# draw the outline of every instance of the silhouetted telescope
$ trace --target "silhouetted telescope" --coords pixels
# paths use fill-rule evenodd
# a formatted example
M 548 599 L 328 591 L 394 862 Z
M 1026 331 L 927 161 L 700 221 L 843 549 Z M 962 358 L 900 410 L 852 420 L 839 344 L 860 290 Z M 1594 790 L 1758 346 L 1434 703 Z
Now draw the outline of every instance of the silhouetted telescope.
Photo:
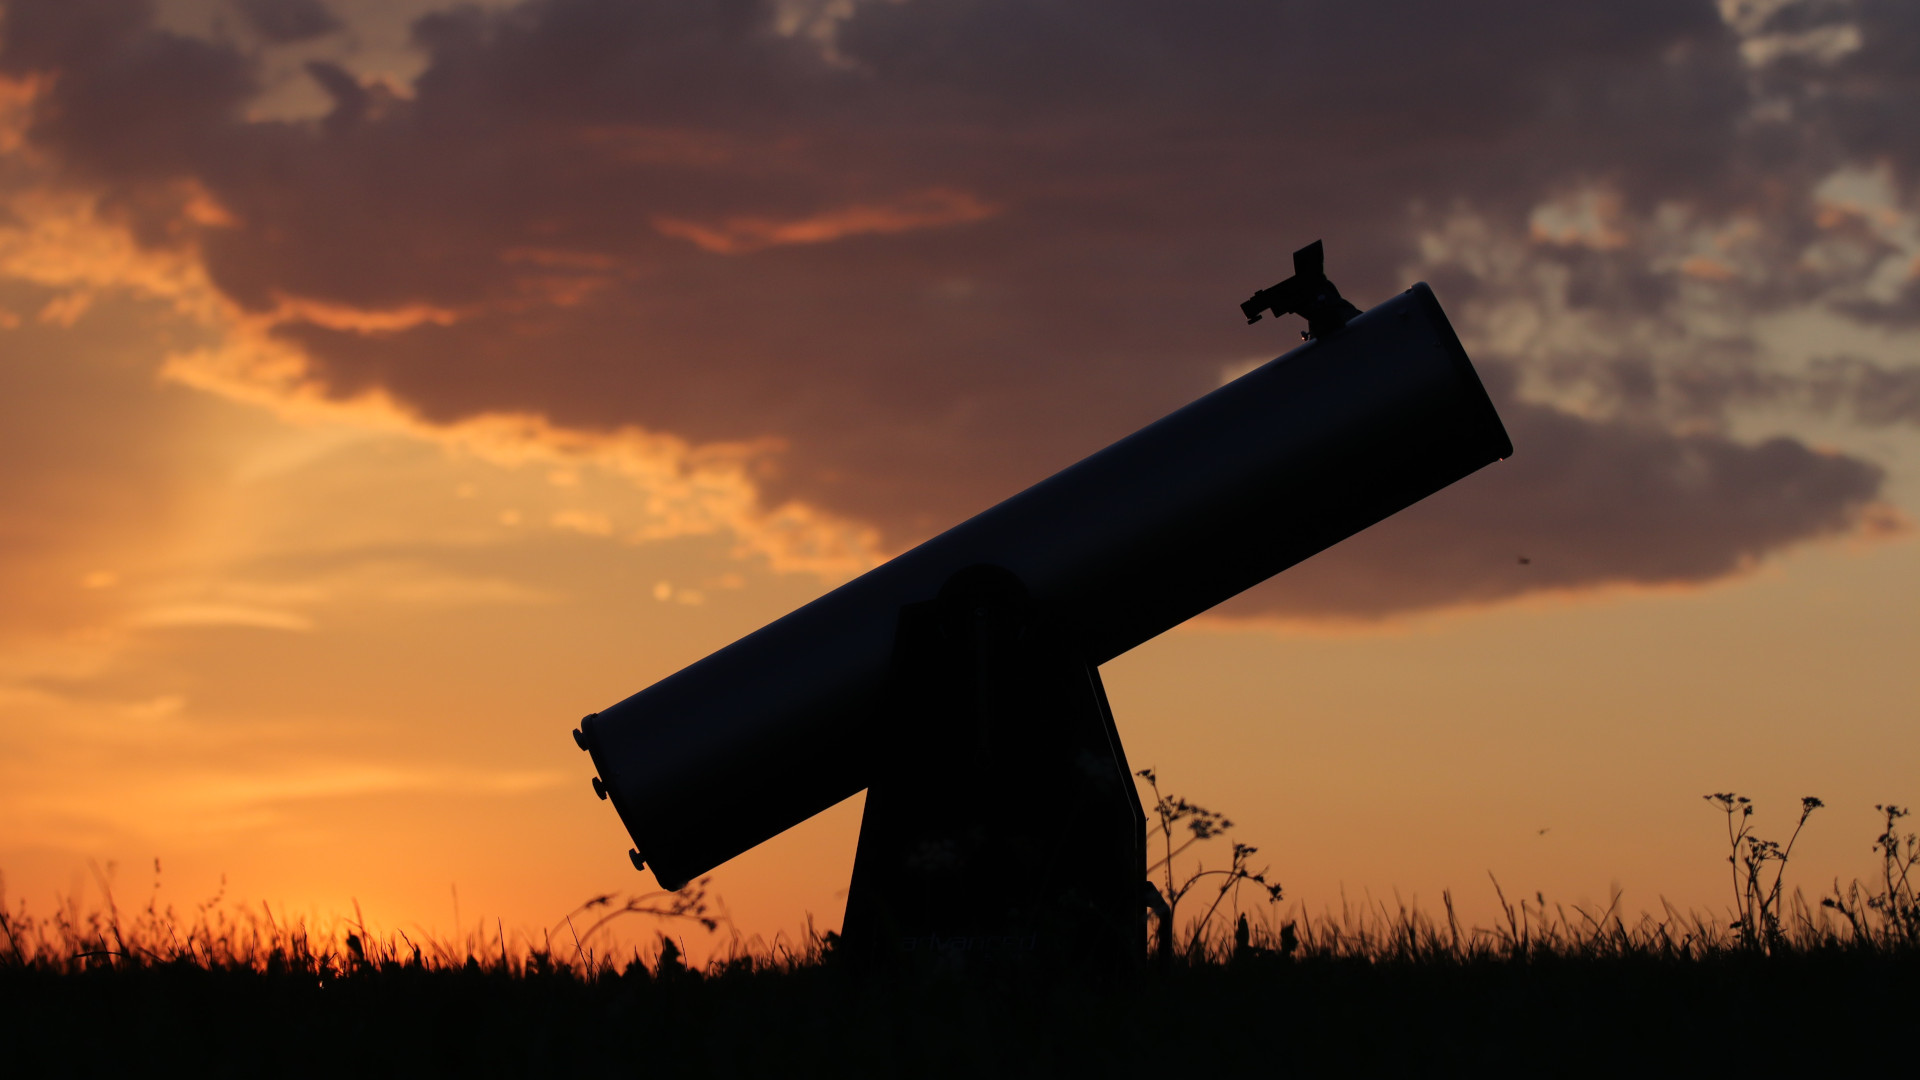
M 1361 314 L 1324 278 L 1318 242 L 1295 255 L 1296 276 L 1247 300 L 1244 315 L 1299 313 L 1309 320 L 1306 343 L 584 721 L 574 735 L 596 765 L 595 790 L 611 800 L 637 847 L 631 856 L 671 889 L 867 787 L 869 791 L 843 937 L 871 954 L 985 957 L 1036 952 L 1066 959 L 1138 955 L 1144 926 L 1144 818 L 1099 678 L 1097 666 L 1511 453 L 1503 425 L 1432 291 L 1422 283 Z

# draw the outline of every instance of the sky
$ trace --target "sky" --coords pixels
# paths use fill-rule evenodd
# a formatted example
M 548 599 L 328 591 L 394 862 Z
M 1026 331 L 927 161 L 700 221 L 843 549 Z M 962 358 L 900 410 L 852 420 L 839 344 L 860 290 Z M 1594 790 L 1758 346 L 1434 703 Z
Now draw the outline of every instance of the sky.
M 576 722 L 1289 348 L 1297 326 L 1243 323 L 1237 302 L 1288 273 L 1293 249 L 1323 239 L 1329 275 L 1363 308 L 1424 280 L 1443 302 L 1510 429 L 1515 455 L 1104 667 L 1127 756 L 1171 791 L 1227 813 L 1297 904 L 1436 903 L 1448 888 L 1467 917 L 1492 920 L 1494 889 L 1632 910 L 1726 902 L 1725 835 L 1704 793 L 1753 795 L 1762 835 L 1785 834 L 1804 794 L 1824 799 L 1787 876 L 1810 893 L 1871 871 L 1877 803 L 1920 803 L 1920 536 L 1920 8 L 1900 0 L 1459 0 L 488 0 L 0 0 L 0 865 L 7 904 L 43 911 L 112 877 L 121 897 L 231 901 L 447 934 L 485 917 L 537 931 L 592 895 L 650 889 L 568 733 Z M 861 805 L 857 797 L 715 870 L 711 886 L 747 938 L 838 925 Z

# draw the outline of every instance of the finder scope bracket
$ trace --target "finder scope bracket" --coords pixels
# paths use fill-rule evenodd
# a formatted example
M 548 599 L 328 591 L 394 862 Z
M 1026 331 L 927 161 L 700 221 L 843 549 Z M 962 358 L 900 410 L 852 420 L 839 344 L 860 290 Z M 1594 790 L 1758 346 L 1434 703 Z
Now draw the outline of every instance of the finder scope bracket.
M 1320 338 L 1345 326 L 1350 319 L 1360 314 L 1359 309 L 1341 296 L 1337 288 L 1324 274 L 1324 251 L 1322 242 L 1317 240 L 1293 254 L 1295 275 L 1257 293 L 1239 305 L 1249 324 L 1259 321 L 1267 310 L 1275 315 L 1300 314 L 1308 320 L 1308 329 L 1301 334 L 1304 339 Z

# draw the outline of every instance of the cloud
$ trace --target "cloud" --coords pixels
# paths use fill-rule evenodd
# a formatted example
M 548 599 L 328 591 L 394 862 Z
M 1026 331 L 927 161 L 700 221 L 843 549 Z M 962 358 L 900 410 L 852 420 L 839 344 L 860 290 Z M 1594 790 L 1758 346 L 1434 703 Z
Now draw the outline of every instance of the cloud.
M 550 771 L 422 769 L 378 763 L 338 763 L 280 772 L 276 775 L 210 775 L 198 777 L 180 793 L 190 805 L 206 808 L 233 808 L 318 799 L 331 799 L 404 792 L 522 794 L 554 788 L 572 777 Z
M 719 254 L 740 254 L 778 245 L 826 243 L 848 237 L 870 234 L 884 235 L 976 221 L 992 216 L 995 209 L 962 192 L 933 190 L 910 197 L 891 205 L 857 205 L 818 213 L 800 219 L 781 221 L 755 217 L 737 217 L 711 226 L 675 218 L 658 218 L 652 224 L 662 235 L 686 239 L 704 250 Z
M 157 606 L 135 613 L 129 621 L 130 625 L 141 628 L 189 628 L 232 627 L 266 629 L 298 632 L 313 629 L 313 620 L 296 613 L 234 604 L 196 603 Z
M 1743 444 L 1724 434 L 1725 393 L 1709 409 L 1686 394 L 1710 383 L 1776 385 L 1739 327 L 1786 303 L 1867 304 L 1887 320 L 1915 308 L 1914 292 L 1868 287 L 1893 235 L 1820 224 L 1815 189 L 1839 171 L 1883 161 L 1890 207 L 1912 205 L 1912 141 L 1893 120 L 1916 96 L 1911 5 L 1851 4 L 1841 30 L 1821 5 L 1308 2 L 1266 6 L 1216 0 L 919 0 L 859 3 L 822 22 L 750 0 L 535 0 L 496 12 L 455 8 L 414 24 L 425 70 L 404 89 L 328 64 L 310 68 L 333 108 L 316 121 L 248 120 L 259 60 L 238 46 L 161 31 L 133 0 L 9 0 L 0 72 L 35 88 L 25 139 L 155 248 L 192 254 L 224 297 L 265 321 L 305 392 L 341 401 L 377 398 L 438 429 L 531 417 L 543 438 L 587 440 L 654 431 L 690 447 L 756 447 L 735 459 L 764 519 L 810 515 L 870 525 L 892 550 L 924 537 L 1202 393 L 1251 349 L 1285 342 L 1239 324 L 1232 307 L 1308 239 L 1326 237 L 1332 275 L 1363 306 L 1428 271 L 1489 369 L 1510 369 L 1515 460 L 1242 601 L 1262 610 L 1359 615 L 1617 583 L 1711 581 L 1793 543 L 1858 527 L 1883 483 L 1878 467 L 1782 438 Z M 1499 314 L 1543 281 L 1557 289 L 1549 325 L 1529 340 L 1503 335 Z M 1473 220 L 1487 231 L 1438 254 L 1422 245 L 1447 223 Z M 289 385 L 241 360 L 206 386 Z M 1519 547 L 1549 553 L 1523 578 L 1505 564 Z M 1505 250 L 1505 271 L 1469 267 Z M 1702 312 L 1737 330 L 1707 335 Z
M 341 30 L 343 26 L 337 16 L 320 0 L 233 0 L 234 6 L 251 29 L 267 41 L 277 44 L 286 44 L 310 40 Z
M 1532 592 L 1626 585 L 1649 587 L 1697 584 L 1749 569 L 1770 551 L 1811 538 L 1848 533 L 1887 518 L 1877 499 L 1884 477 L 1881 468 L 1854 458 L 1815 451 L 1784 437 L 1749 446 L 1712 434 L 1677 436 L 1658 427 L 1624 421 L 1591 422 L 1551 408 L 1510 400 L 1501 408 L 1516 454 L 1223 606 L 1221 614 L 1369 617 L 1465 602 L 1493 602 Z

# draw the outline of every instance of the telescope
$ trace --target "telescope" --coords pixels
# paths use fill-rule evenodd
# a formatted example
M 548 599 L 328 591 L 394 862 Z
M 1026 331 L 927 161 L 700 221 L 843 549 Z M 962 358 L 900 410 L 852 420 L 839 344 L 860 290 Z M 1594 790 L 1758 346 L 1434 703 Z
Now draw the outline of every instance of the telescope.
M 612 804 L 636 845 L 629 857 L 670 890 L 865 788 L 868 793 L 841 940 L 865 957 L 988 964 L 1035 956 L 1112 965 L 1144 954 L 1145 819 L 1098 672 L 1099 665 L 1512 453 L 1502 422 L 1432 291 L 1422 283 L 1362 313 L 1325 278 L 1319 241 L 1295 254 L 1295 275 L 1241 305 L 1250 323 L 1267 311 L 1306 317 L 1305 343 L 584 721 L 573 734 L 596 768 L 593 789 Z

